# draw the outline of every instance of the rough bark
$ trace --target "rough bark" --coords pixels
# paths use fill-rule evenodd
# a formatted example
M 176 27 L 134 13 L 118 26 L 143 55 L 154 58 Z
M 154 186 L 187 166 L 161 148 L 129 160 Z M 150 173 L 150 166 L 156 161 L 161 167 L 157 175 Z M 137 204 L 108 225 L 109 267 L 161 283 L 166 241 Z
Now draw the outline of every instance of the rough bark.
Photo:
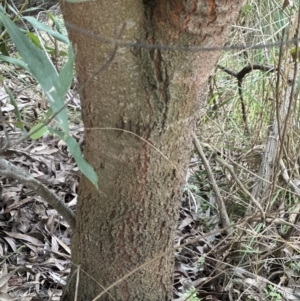
M 124 280 L 110 291 L 115 300 L 172 300 L 173 259 L 173 235 L 177 219 L 180 193 L 189 159 L 192 141 L 191 136 L 204 94 L 209 73 L 218 57 L 219 52 L 195 52 L 142 47 L 124 47 L 120 45 L 111 65 L 93 78 L 81 94 L 82 110 L 85 127 L 85 157 L 93 165 L 99 176 L 99 192 L 85 178 L 81 179 L 77 209 L 77 225 L 72 244 L 72 261 L 86 273 L 81 273 L 78 290 L 79 300 L 93 300 L 102 290 L 101 286 L 107 287 L 134 269 L 161 253 L 165 255 Z M 231 24 L 236 16 L 242 1 L 178 0 L 143 1 L 137 0 L 121 0 L 117 1 L 91 1 L 74 4 L 61 1 L 61 7 L 76 53 L 76 70 L 80 85 L 85 83 L 95 71 L 106 64 L 112 55 L 115 45 L 100 38 L 114 38 L 125 24 L 120 38 L 125 41 L 145 42 L 151 45 L 157 44 L 185 46 L 223 46 Z M 64 300 L 74 300 L 75 284 L 73 279 Z M 111 300 L 107 293 L 102 300 Z

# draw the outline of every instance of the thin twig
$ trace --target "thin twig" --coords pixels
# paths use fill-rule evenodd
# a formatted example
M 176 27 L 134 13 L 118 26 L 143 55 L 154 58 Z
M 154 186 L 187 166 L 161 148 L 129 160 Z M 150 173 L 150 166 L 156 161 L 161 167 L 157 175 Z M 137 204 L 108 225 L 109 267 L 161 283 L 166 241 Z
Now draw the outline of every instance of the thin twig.
M 82 266 L 78 265 L 77 272 L 76 282 L 75 291 L 74 301 L 77 301 L 78 299 L 78 290 L 79 286 L 80 272 L 80 267 Z
M 161 151 L 150 142 L 142 137 L 131 131 L 125 130 L 125 129 L 109 127 L 96 127 L 90 128 L 88 127 L 87 129 L 92 131 L 93 130 L 104 130 L 119 131 L 130 134 L 134 136 L 144 142 L 156 151 L 167 161 L 178 171 L 178 169 L 174 163 Z
M 258 209 L 261 213 L 262 219 L 265 220 L 265 213 L 261 205 L 244 186 L 240 180 L 237 177 L 234 171 L 232 166 L 222 159 L 215 154 L 213 154 L 214 158 L 217 162 L 225 167 L 230 173 L 242 191 L 248 196 L 250 200 Z
M 8 161 L 0 157 L 0 174 L 9 177 L 13 178 L 17 180 L 31 189 L 38 195 L 42 197 L 42 198 L 62 215 L 66 220 L 72 229 L 76 229 L 76 221 L 74 212 L 60 199 L 50 190 L 44 185 L 40 182 Z
M 238 82 L 238 91 L 240 98 L 242 113 L 242 115 L 245 127 L 245 132 L 246 130 L 247 135 L 250 135 L 250 130 L 247 118 L 245 103 L 244 101 L 242 87 L 243 80 L 246 75 L 254 70 L 258 70 L 266 72 L 272 72 L 277 69 L 272 66 L 257 64 L 249 64 L 245 66 L 238 72 L 235 72 L 227 68 L 220 65 L 217 65 L 218 68 L 230 75 L 236 78 Z
M 291 188 L 293 190 L 298 194 L 298 200 L 300 196 L 300 190 L 296 184 L 294 182 L 289 176 L 285 165 L 282 159 L 280 159 L 279 164 L 280 164 L 281 172 L 282 176 L 285 181 Z M 296 217 L 294 221 L 293 220 L 293 225 L 289 227 L 285 234 L 281 235 L 284 240 L 289 240 L 292 234 L 295 229 L 295 224 L 296 226 L 298 222 L 300 217 L 299 211 L 297 212 L 296 210 Z M 294 214 L 293 212 L 292 214 Z
M 0 125 L 1 123 L 4 131 L 5 137 L 5 141 L 3 147 L 1 147 L 0 152 L 2 152 L 2 151 L 7 149 L 8 147 L 9 142 L 9 138 L 7 128 L 5 123 L 4 122 L 3 114 L 2 113 L 2 109 L 1 107 L 3 103 L 1 101 L 0 110 Z
M 215 194 L 217 202 L 220 215 L 221 221 L 223 227 L 226 227 L 230 225 L 230 222 L 225 205 L 218 186 L 213 175 L 213 173 L 211 169 L 208 161 L 206 158 L 201 145 L 195 133 L 193 133 L 193 141 L 196 148 L 204 165 L 210 184 L 211 187 Z
M 155 49 L 177 51 L 204 52 L 218 51 L 235 50 L 245 50 L 246 47 L 248 50 L 257 49 L 261 49 L 275 47 L 281 46 L 282 42 L 277 42 L 266 44 L 263 43 L 254 45 L 250 44 L 245 44 L 233 46 L 213 47 L 191 46 L 168 45 L 162 44 L 152 44 L 144 42 L 127 41 L 119 39 L 114 38 L 106 37 L 100 35 L 84 29 L 69 22 L 65 22 L 66 27 L 79 33 L 97 40 L 107 44 L 114 44 L 120 47 L 132 47 L 140 49 L 140 48 Z M 292 39 L 285 41 L 285 45 L 289 45 L 297 43 L 300 39 Z
M 283 129 L 281 134 L 280 131 L 280 117 L 279 115 L 277 116 L 278 120 L 278 132 L 280 144 L 278 153 L 277 160 L 274 165 L 275 165 L 273 173 L 274 177 L 272 185 L 270 197 L 274 194 L 275 188 L 276 182 L 277 184 L 278 179 L 276 176 L 278 172 L 279 168 L 279 164 L 277 164 L 280 160 L 282 156 L 284 145 L 284 139 L 286 138 L 286 134 L 288 122 L 291 113 L 292 105 L 296 97 L 295 88 L 298 83 L 298 53 L 299 47 L 298 43 L 295 43 L 296 59 L 294 62 L 294 66 L 292 80 L 291 84 L 289 78 L 287 80 L 287 85 L 291 85 L 291 88 L 289 98 L 289 102 L 287 110 L 283 124 Z M 300 18 L 300 8 L 298 11 L 298 18 L 296 30 L 294 38 L 299 38 Z M 289 73 L 288 76 L 289 77 Z

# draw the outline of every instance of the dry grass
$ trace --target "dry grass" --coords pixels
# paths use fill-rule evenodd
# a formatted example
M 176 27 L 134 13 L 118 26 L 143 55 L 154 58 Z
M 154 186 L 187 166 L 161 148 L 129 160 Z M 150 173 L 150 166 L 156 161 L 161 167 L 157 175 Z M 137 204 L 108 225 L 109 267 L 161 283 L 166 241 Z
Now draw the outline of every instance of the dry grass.
M 282 11 L 280 1 L 249 1 L 242 12 L 238 23 L 234 26 L 229 40 L 232 46 L 245 44 L 245 51 L 227 51 L 223 53 L 218 64 L 236 73 L 248 65 L 272 66 L 276 71 L 266 72 L 254 70 L 244 77 L 242 83 L 242 92 L 247 124 L 244 119 L 239 91 L 237 78 L 217 68 L 211 77 L 207 108 L 201 114 L 201 129 L 197 134 L 202 145 L 219 189 L 233 228 L 229 235 L 215 240 L 212 246 L 211 252 L 215 268 L 209 275 L 218 275 L 219 283 L 229 300 L 295 300 L 300 297 L 293 290 L 295 285 L 299 285 L 299 269 L 296 263 L 299 256 L 299 179 L 299 134 L 298 71 L 289 53 L 292 46 L 274 47 L 251 50 L 247 45 L 255 45 L 259 43 L 272 43 L 293 38 L 297 35 L 298 11 L 289 7 Z M 207 171 L 195 173 L 201 188 L 206 185 L 213 186 L 206 175 Z M 206 201 L 203 207 L 207 209 L 207 202 L 212 204 L 212 198 L 207 190 Z M 270 172 L 265 172 L 263 164 L 270 159 Z M 252 197 L 259 202 L 264 212 L 252 201 Z M 227 169 L 226 164 L 231 166 L 235 176 Z M 255 185 L 261 185 L 260 190 L 256 190 Z M 220 209 L 212 215 L 221 214 Z M 198 297 L 203 297 L 199 288 Z M 288 82 L 289 77 L 294 83 Z M 276 140 L 273 144 L 271 139 Z

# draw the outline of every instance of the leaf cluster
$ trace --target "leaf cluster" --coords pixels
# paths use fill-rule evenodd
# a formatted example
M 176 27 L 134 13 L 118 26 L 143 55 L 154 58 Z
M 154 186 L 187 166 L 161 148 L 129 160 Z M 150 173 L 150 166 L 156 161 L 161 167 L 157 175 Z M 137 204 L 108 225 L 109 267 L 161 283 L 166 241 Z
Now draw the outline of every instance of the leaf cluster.
M 52 15 L 48 15 L 56 26 L 57 31 L 39 21 L 33 17 L 22 17 L 27 21 L 35 28 L 39 30 L 48 33 L 52 38 L 65 44 L 68 49 L 67 61 L 58 73 L 51 60 L 41 48 L 41 46 L 35 35 L 20 29 L 9 17 L 1 5 L 0 10 L 0 21 L 2 26 L 4 26 L 9 35 L 21 58 L 14 58 L 7 55 L 0 55 L 0 60 L 15 65 L 24 69 L 30 73 L 38 82 L 42 88 L 45 94 L 50 107 L 46 115 L 46 119 L 36 124 L 27 134 L 23 125 L 18 107 L 14 98 L 8 87 L 5 87 L 10 99 L 11 103 L 14 107 L 19 126 L 23 131 L 25 137 L 29 137 L 32 139 L 38 139 L 46 133 L 54 134 L 60 137 L 66 143 L 78 166 L 82 173 L 98 188 L 98 181 L 96 173 L 89 163 L 84 159 L 77 141 L 69 134 L 69 123 L 65 98 L 71 84 L 73 77 L 73 69 L 75 56 L 70 42 L 67 36 L 62 33 L 59 22 Z M 49 124 L 54 117 L 56 119 L 59 128 L 52 128 Z

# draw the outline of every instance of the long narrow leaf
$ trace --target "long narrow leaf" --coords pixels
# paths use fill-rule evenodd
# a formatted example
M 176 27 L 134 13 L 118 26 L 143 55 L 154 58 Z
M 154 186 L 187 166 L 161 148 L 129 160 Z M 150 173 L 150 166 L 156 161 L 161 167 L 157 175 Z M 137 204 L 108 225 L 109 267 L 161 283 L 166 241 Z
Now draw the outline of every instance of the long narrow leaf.
M 29 133 L 30 135 L 31 133 L 30 138 L 34 140 L 41 138 L 44 134 L 48 132 L 48 127 L 44 125 L 44 123 L 40 122 L 42 123 L 39 123 L 32 127 Z M 40 129 L 37 131 L 35 130 Z M 31 134 L 32 133 L 34 134 Z
M 73 68 L 75 57 L 71 44 L 70 44 L 68 48 L 68 60 L 62 69 L 59 75 L 60 89 L 61 89 L 59 92 L 64 95 L 66 94 L 72 82 L 73 76 Z
M 15 111 L 17 119 L 19 123 L 18 122 L 18 127 L 21 128 L 24 133 L 27 131 L 25 130 L 19 109 L 15 99 L 11 91 L 8 87 L 4 85 L 4 88 L 6 92 L 9 96 L 11 104 L 14 106 Z
M 62 22 L 59 21 L 58 18 L 54 17 L 50 12 L 47 12 L 48 18 L 50 18 L 50 19 L 55 25 L 55 29 L 61 34 L 67 34 L 67 33 L 66 29 L 62 27 Z
M 24 69 L 25 70 L 29 71 L 29 70 L 25 62 L 19 59 L 17 59 L 12 57 L 0 55 L 0 61 L 3 61 L 8 63 L 13 64 Z
M 70 152 L 74 158 L 80 171 L 89 179 L 94 186 L 98 189 L 98 177 L 92 166 L 85 160 L 83 156 L 79 145 L 75 139 L 68 135 L 67 137 L 63 132 L 50 128 L 49 127 L 49 131 L 54 134 L 55 134 L 61 138 L 67 145 Z
M 33 44 L 23 32 L 4 14 L 0 11 L 0 17 L 2 20 L 14 43 L 23 59 L 27 64 L 29 70 L 32 74 L 38 81 L 45 92 L 47 98 L 54 112 L 59 111 L 64 105 L 64 96 L 59 92 L 65 90 L 61 86 L 57 73 L 53 66 L 44 53 Z M 64 132 L 68 134 L 69 129 L 68 125 L 68 121 L 66 109 L 65 109 L 55 116 Z
M 44 31 L 48 33 L 56 39 L 66 44 L 69 44 L 69 40 L 68 37 L 52 29 L 48 26 L 40 22 L 35 18 L 33 17 L 27 16 L 22 18 L 26 19 L 30 24 L 31 22 L 32 26 L 39 30 Z

